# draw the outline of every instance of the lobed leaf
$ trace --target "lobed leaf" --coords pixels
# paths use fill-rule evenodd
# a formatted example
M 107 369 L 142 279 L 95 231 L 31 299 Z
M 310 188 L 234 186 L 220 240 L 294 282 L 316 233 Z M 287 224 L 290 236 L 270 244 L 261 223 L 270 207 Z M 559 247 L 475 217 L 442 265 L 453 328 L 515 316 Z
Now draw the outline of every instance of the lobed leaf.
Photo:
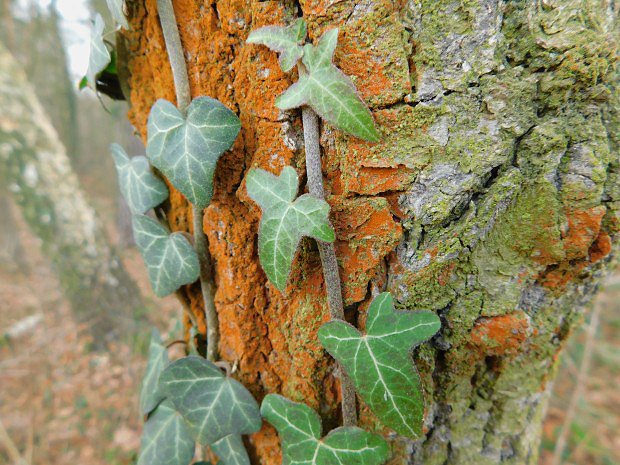
M 256 44 L 261 44 L 267 46 L 272 50 L 280 53 L 279 62 L 283 71 L 288 72 L 296 65 L 299 59 L 303 56 L 304 50 L 301 44 L 305 39 L 307 32 L 306 23 L 303 18 L 298 18 L 295 23 L 287 27 L 273 26 L 263 27 L 250 33 L 246 42 Z
M 155 329 L 153 329 L 149 346 L 149 352 L 147 366 L 145 374 L 143 378 L 140 394 L 140 410 L 143 415 L 148 415 L 158 406 L 165 397 L 159 388 L 159 376 L 169 362 L 167 350 L 162 343 L 159 332 Z
M 193 458 L 195 450 L 195 443 L 188 428 L 181 416 L 176 411 L 168 400 L 164 400 L 149 417 L 145 424 L 141 442 L 141 448 L 138 460 L 138 465 L 188 465 Z
M 154 104 L 149 115 L 147 127 L 148 134 L 147 157 L 189 201 L 197 207 L 204 208 L 210 203 L 213 193 L 213 176 L 219 157 L 232 146 L 240 129 L 240 121 L 234 113 L 218 101 L 208 97 L 200 97 L 193 100 L 187 108 L 187 116 L 183 115 L 172 103 L 161 99 Z
M 96 90 L 96 78 L 107 66 L 111 60 L 111 56 L 103 40 L 103 33 L 105 26 L 104 21 L 100 14 L 96 14 L 90 37 L 90 53 L 86 76 L 89 86 L 94 90 Z
M 362 139 L 375 142 L 379 140 L 379 134 L 375 127 L 371 113 L 359 96 L 351 80 L 332 63 L 334 51 L 337 43 L 338 29 L 332 29 L 324 33 L 316 46 L 308 44 L 304 46 L 304 53 L 302 61 L 306 68 L 306 72 L 300 72 L 299 80 L 276 99 L 276 106 L 284 111 L 306 105 L 310 106 L 317 114 L 337 128 Z
M 106 0 L 107 5 L 111 15 L 118 24 L 125 29 L 129 29 L 129 25 L 126 17 L 124 11 L 124 0 Z
M 177 290 L 181 285 L 192 283 L 198 279 L 200 270 L 198 258 L 193 248 L 183 234 L 178 232 L 171 234 L 155 220 L 143 215 L 133 215 L 133 226 L 134 238 L 146 264 L 150 281 L 155 294 L 159 297 L 163 297 Z
M 321 439 L 321 420 L 317 413 L 309 407 L 303 404 L 293 402 L 279 395 L 269 394 L 264 399 L 261 408 L 262 416 L 277 429 L 281 439 L 283 460 L 281 465 L 377 465 L 386 461 L 388 457 L 388 445 L 380 435 L 370 433 L 356 427 L 342 427 L 334 429 L 326 436 Z
M 259 228 L 259 238 L 258 242 L 260 262 L 268 278 L 279 290 L 284 290 L 290 271 L 295 252 L 302 237 L 307 236 L 326 242 L 334 242 L 335 235 L 328 218 L 329 206 L 326 202 L 309 194 L 305 194 L 295 199 L 298 188 L 297 172 L 291 167 L 285 167 L 279 177 L 261 169 L 252 169 L 248 174 L 246 182 L 248 194 L 261 208 L 263 212 Z
M 210 445 L 211 448 L 218 457 L 218 464 L 225 465 L 250 465 L 250 460 L 242 440 L 242 436 L 231 434 Z
M 183 417 L 196 440 L 203 445 L 213 445 L 224 439 L 226 444 L 219 443 L 220 453 L 227 444 L 239 444 L 237 436 L 254 433 L 259 430 L 262 424 L 258 405 L 248 390 L 236 380 L 226 377 L 218 367 L 201 357 L 189 356 L 173 362 L 165 369 L 160 377 L 160 385 L 164 393 L 172 402 L 177 410 Z M 242 453 L 236 449 L 234 453 Z
M 413 364 L 410 354 L 411 348 L 427 340 L 440 329 L 440 321 L 436 314 L 429 312 L 420 312 L 394 311 L 391 293 L 382 293 L 374 299 L 369 309 L 366 327 L 368 332 L 364 336 L 352 325 L 341 321 L 331 321 L 323 325 L 318 332 L 319 338 L 325 348 L 344 368 L 364 401 L 381 421 L 402 436 L 417 438 L 422 432 L 424 405 L 419 376 Z
M 134 157 L 130 159 L 119 144 L 113 143 L 110 147 L 114 160 L 118 176 L 119 184 L 121 192 L 132 212 L 142 214 L 162 203 L 168 196 L 168 190 L 164 182 L 152 173 L 147 159 L 143 156 Z

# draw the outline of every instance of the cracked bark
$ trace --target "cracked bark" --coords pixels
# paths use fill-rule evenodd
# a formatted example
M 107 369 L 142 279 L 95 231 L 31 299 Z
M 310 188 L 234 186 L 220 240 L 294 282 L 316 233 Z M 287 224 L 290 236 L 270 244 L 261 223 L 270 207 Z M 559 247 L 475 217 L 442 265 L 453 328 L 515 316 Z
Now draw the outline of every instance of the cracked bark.
M 248 168 L 255 165 L 279 174 L 283 166 L 305 167 L 299 112 L 279 113 L 272 102 L 293 80 L 280 71 L 275 53 L 243 43 L 251 29 L 269 24 L 287 24 L 302 13 L 314 39 L 328 27 L 341 27 L 335 63 L 353 78 L 385 137 L 378 145 L 366 144 L 325 127 L 321 136 L 325 188 L 338 238 L 336 253 L 340 263 L 347 319 L 363 328 L 366 308 L 375 290 L 390 290 L 401 307 L 435 309 L 444 323 L 439 336 L 413 354 L 429 400 L 425 436 L 416 442 L 392 437 L 395 464 L 536 464 L 541 424 L 559 350 L 595 292 L 617 249 L 620 198 L 618 144 L 617 6 L 609 2 L 567 0 L 563 3 L 486 0 L 443 2 L 420 0 L 405 4 L 380 0 L 272 2 L 217 0 L 206 10 L 195 0 L 174 2 L 194 96 L 209 94 L 239 113 L 243 127 L 235 147 L 219 161 L 213 204 L 205 211 L 205 227 L 215 261 L 218 290 L 215 299 L 220 317 L 221 357 L 240 366 L 236 374 L 260 399 L 266 392 L 278 392 L 319 409 L 328 428 L 339 424 L 338 394 L 332 365 L 316 340 L 316 330 L 329 318 L 318 252 L 310 242 L 303 242 L 286 294 L 269 287 L 258 265 L 256 234 L 259 213 L 246 195 L 243 179 Z M 131 119 L 144 136 L 147 113 L 157 97 L 172 99 L 173 89 L 152 0 L 130 3 Z M 274 431 L 267 427 L 250 439 L 254 463 L 279 464 Z M 168 216 L 174 228 L 188 231 L 189 206 L 180 194 L 173 192 Z M 361 405 L 360 424 L 387 433 Z M 198 290 L 191 288 L 192 306 L 201 320 Z

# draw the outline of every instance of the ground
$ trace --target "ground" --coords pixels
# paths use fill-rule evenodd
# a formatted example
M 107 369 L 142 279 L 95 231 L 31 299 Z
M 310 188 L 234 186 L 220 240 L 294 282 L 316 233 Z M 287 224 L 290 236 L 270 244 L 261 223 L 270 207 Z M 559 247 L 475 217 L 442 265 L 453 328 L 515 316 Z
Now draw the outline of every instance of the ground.
M 152 309 L 135 337 L 129 342 L 118 343 L 105 353 L 90 352 L 91 340 L 85 327 L 74 322 L 67 302 L 63 298 L 53 271 L 40 252 L 37 239 L 28 232 L 21 221 L 20 235 L 28 255 L 26 259 L 31 268 L 28 274 L 0 269 L 0 336 L 17 323 L 32 315 L 41 315 L 38 324 L 17 340 L 0 342 L 0 421 L 27 464 L 62 465 L 80 463 L 91 465 L 122 465 L 135 463 L 142 423 L 138 410 L 138 387 L 145 364 L 144 352 L 150 324 L 157 326 L 172 337 L 180 314 L 179 306 L 174 298 L 158 300 L 152 296 L 141 259 L 134 249 L 123 250 L 124 263 L 139 284 Z M 620 393 L 617 389 L 620 381 L 620 271 L 608 279 L 605 291 L 600 296 L 601 320 L 583 400 L 579 403 L 563 464 L 569 465 L 611 465 L 620 463 Z M 585 332 L 580 329 L 573 337 L 564 354 L 545 426 L 540 464 L 551 464 L 556 435 L 562 427 L 583 352 Z M 11 463 L 7 454 L 7 439 L 3 440 L 0 427 L 0 464 Z M 113 207 L 104 204 L 100 206 L 107 224 L 113 224 Z M 115 240 L 115 230 L 110 230 L 109 235 Z

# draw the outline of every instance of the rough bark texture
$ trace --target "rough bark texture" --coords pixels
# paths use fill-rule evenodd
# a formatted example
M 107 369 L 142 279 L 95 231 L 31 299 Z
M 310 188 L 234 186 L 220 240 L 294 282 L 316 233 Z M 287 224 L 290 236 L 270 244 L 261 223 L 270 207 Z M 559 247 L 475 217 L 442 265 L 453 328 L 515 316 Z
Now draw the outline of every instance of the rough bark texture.
M 185 49 L 193 96 L 206 95 L 217 98 L 239 114 L 244 127 L 233 149 L 222 157 L 217 170 L 215 196 L 203 223 L 215 261 L 222 358 L 239 364 L 238 376 L 260 399 L 266 392 L 278 392 L 319 409 L 328 428 L 338 423 L 336 382 L 331 362 L 316 339 L 317 328 L 329 318 L 318 254 L 311 242 L 304 242 L 286 293 L 281 294 L 266 282 L 257 260 L 256 237 L 259 212 L 245 193 L 244 175 L 252 165 L 278 172 L 287 164 L 303 173 L 304 163 L 300 112 L 280 113 L 273 101 L 295 78 L 280 71 L 275 54 L 262 47 L 243 44 L 250 30 L 264 25 L 289 23 L 298 15 L 306 17 L 313 40 L 329 27 L 341 27 L 335 62 L 352 78 L 371 108 L 384 138 L 376 145 L 365 143 L 323 126 L 322 143 L 326 188 L 338 237 L 337 252 L 341 266 L 348 319 L 363 328 L 365 310 L 373 292 L 391 290 L 401 307 L 434 309 L 444 321 L 440 335 L 414 353 L 427 393 L 426 435 L 417 442 L 393 438 L 393 464 L 535 464 L 540 427 L 558 353 L 610 262 L 619 225 L 617 21 L 618 6 L 608 0 L 520 1 L 480 0 L 440 1 L 342 0 L 259 1 L 251 0 L 175 0 L 175 8 Z M 125 36 L 130 54 L 132 121 L 144 136 L 148 111 L 157 98 L 175 99 L 154 0 L 129 2 L 133 31 Z M 279 464 L 278 442 L 273 430 L 267 426 L 250 440 L 255 463 Z M 191 224 L 188 204 L 179 193 L 172 193 L 169 219 L 174 229 L 187 230 Z M 360 416 L 367 427 L 388 433 L 364 407 Z M 199 291 L 187 288 L 194 310 L 200 316 Z
M 107 338 L 131 328 L 134 322 L 135 312 L 142 306 L 139 290 L 126 272 L 118 257 L 107 241 L 100 222 L 81 189 L 63 146 L 28 82 L 26 75 L 5 47 L 0 42 L 0 153 L 0 179 L 12 193 L 30 227 L 41 240 L 42 247 L 57 269 L 62 286 L 79 320 L 88 324 L 93 333 L 95 346 L 101 347 Z

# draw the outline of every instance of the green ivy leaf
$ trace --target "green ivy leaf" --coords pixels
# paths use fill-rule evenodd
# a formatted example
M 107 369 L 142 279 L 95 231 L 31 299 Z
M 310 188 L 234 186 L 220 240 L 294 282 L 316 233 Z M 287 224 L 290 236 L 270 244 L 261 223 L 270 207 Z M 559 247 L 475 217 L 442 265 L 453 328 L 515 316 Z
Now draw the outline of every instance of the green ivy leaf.
M 106 0 L 107 5 L 111 15 L 116 22 L 122 27 L 129 30 L 129 25 L 126 17 L 124 11 L 124 0 Z
M 200 208 L 204 208 L 210 203 L 213 192 L 213 176 L 219 157 L 232 146 L 240 129 L 240 121 L 234 113 L 218 101 L 208 97 L 200 97 L 193 100 L 188 107 L 186 117 L 170 102 L 160 99 L 152 107 L 148 120 L 148 133 L 147 156 L 155 167 L 159 169 L 177 189 L 183 193 L 191 203 Z
M 96 90 L 96 81 L 97 75 L 103 71 L 111 61 L 111 56 L 103 40 L 103 33 L 105 26 L 104 21 L 100 14 L 96 14 L 93 27 L 91 30 L 90 43 L 90 50 L 89 61 L 86 75 L 89 86 L 94 90 Z
M 426 311 L 422 312 L 394 311 L 391 293 L 382 293 L 374 299 L 369 309 L 366 326 L 367 334 L 363 336 L 353 325 L 340 321 L 331 321 L 323 325 L 318 332 L 320 341 L 329 353 L 340 362 L 350 377 L 361 397 L 381 421 L 401 435 L 414 438 L 421 434 L 423 421 L 424 405 L 419 376 L 411 360 L 410 351 L 412 347 L 426 341 L 440 329 L 440 321 L 436 314 Z
M 380 435 L 370 433 L 356 427 L 342 427 L 334 429 L 325 437 L 321 439 L 321 420 L 317 413 L 309 407 L 303 404 L 293 402 L 279 395 L 269 394 L 264 399 L 261 408 L 262 416 L 277 429 L 281 439 L 283 460 L 281 465 L 377 465 L 386 461 L 388 457 L 388 445 Z
M 197 280 L 199 276 L 199 262 L 196 253 L 186 238 L 179 232 L 171 234 L 155 220 L 143 215 L 133 215 L 133 226 L 134 238 L 146 264 L 150 281 L 155 294 L 159 297 L 163 297 L 177 290 L 181 285 L 191 283 Z
M 119 144 L 113 143 L 110 147 L 114 160 L 118 176 L 120 189 L 123 196 L 132 212 L 141 214 L 162 203 L 168 196 L 168 190 L 164 182 L 152 173 L 147 159 L 143 156 L 134 157 L 130 159 Z
M 236 449 L 237 439 L 227 437 L 253 433 L 259 430 L 262 424 L 258 406 L 251 394 L 241 383 L 224 375 L 220 369 L 212 363 L 200 357 L 190 356 L 173 362 L 165 369 L 160 377 L 160 385 L 179 413 L 183 416 L 193 435 L 200 444 L 212 446 L 222 440 L 228 438 L 224 443 L 220 443 L 220 453 L 227 444 L 232 444 L 237 454 L 245 454 L 245 449 L 241 451 Z
M 301 44 L 305 38 L 307 33 L 306 23 L 303 18 L 298 18 L 295 23 L 287 27 L 271 26 L 260 28 L 250 33 L 247 40 L 248 43 L 259 44 L 265 45 L 272 50 L 280 53 L 279 62 L 283 71 L 288 72 L 296 65 L 298 60 L 303 56 L 304 50 Z
M 151 336 L 147 366 L 145 374 L 143 378 L 140 394 L 140 410 L 144 416 L 151 413 L 165 397 L 161 392 L 158 385 L 160 374 L 167 365 L 169 361 L 167 351 L 162 342 L 159 332 L 155 329 L 153 329 Z
M 188 428 L 180 414 L 175 410 L 169 400 L 164 400 L 149 417 L 145 424 L 141 442 L 141 449 L 138 460 L 138 465 L 188 465 L 194 456 L 195 448 L 195 443 Z
M 317 46 L 308 44 L 304 46 L 304 53 L 302 61 L 306 67 L 307 73 L 300 72 L 299 80 L 290 87 L 276 99 L 276 106 L 284 111 L 305 105 L 309 106 L 319 115 L 337 128 L 362 139 L 375 142 L 379 140 L 379 134 L 375 127 L 371 113 L 359 96 L 352 81 L 332 63 L 334 51 L 337 43 L 338 29 L 331 29 L 323 34 Z
M 296 172 L 292 167 L 286 166 L 278 177 L 262 169 L 252 169 L 248 174 L 246 182 L 248 194 L 261 208 L 263 212 L 260 223 L 258 244 L 260 262 L 268 278 L 279 290 L 284 290 L 298 244 L 303 236 L 309 236 L 325 242 L 334 242 L 335 234 L 329 223 L 329 204 L 307 193 L 295 199 L 298 188 L 298 180 Z
M 211 448 L 218 457 L 219 459 L 218 464 L 223 465 L 250 465 L 250 461 L 242 439 L 241 435 L 229 435 L 212 444 L 211 443 Z

